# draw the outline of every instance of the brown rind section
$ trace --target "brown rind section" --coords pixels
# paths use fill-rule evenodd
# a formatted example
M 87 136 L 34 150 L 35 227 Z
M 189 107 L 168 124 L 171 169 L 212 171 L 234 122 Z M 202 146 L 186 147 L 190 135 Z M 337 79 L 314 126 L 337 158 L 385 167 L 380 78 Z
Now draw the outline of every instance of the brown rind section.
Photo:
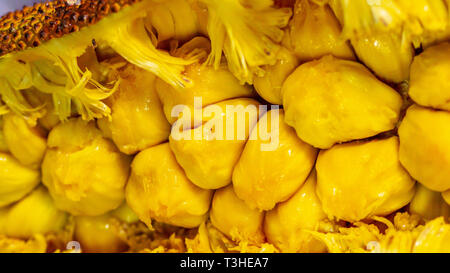
M 22 10 L 9 13 L 0 18 L 0 56 L 10 53 L 36 47 L 45 42 L 55 38 L 59 38 L 67 34 L 79 31 L 84 27 L 96 24 L 97 22 L 111 14 L 116 13 L 128 6 L 143 0 L 59 0 L 45 3 L 37 3 L 30 7 L 25 6 Z

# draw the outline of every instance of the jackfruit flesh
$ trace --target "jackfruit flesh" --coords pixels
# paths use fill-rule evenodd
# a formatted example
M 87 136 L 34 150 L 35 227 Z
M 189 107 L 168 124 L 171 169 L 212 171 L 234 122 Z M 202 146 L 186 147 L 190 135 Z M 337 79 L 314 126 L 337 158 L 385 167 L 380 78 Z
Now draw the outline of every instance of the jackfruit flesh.
M 163 142 L 167 141 L 170 131 L 170 125 L 167 121 L 164 115 L 161 103 L 154 87 L 156 78 L 153 74 L 132 65 L 127 65 L 120 74 L 122 79 L 121 84 L 117 92 L 107 99 L 112 111 L 111 116 L 111 121 L 105 118 L 98 121 L 100 123 L 104 123 L 99 127 L 111 133 L 105 133 L 106 136 L 111 135 L 112 139 L 120 151 L 126 154 L 134 154 L 145 149 Z
M 264 230 L 268 241 L 284 252 L 325 252 L 326 248 L 324 244 L 316 239 L 311 234 L 307 232 L 308 230 L 315 231 L 319 229 L 321 221 L 326 219 L 327 215 L 323 212 L 321 204 L 316 194 L 316 173 L 312 171 L 304 186 L 299 189 L 291 198 L 284 202 L 279 204 L 272 210 L 266 213 L 264 224 Z
M 331 9 L 325 1 L 321 0 L 297 0 L 294 9 L 293 17 L 289 25 L 285 40 L 287 47 L 292 49 L 301 62 L 317 59 L 330 54 L 343 59 L 355 60 L 355 56 L 348 42 L 341 37 L 341 26 Z
M 27 167 L 23 165 L 16 159 L 12 155 L 5 153 L 0 153 L 0 207 L 3 207 L 13 203 L 21 199 L 35 188 L 39 184 L 40 180 L 40 174 L 37 170 Z
M 0 18 L 0 252 L 131 252 L 154 253 L 194 252 L 221 253 L 227 252 L 258 253 L 296 252 L 449 252 L 450 175 L 448 171 L 450 148 L 448 93 L 446 79 L 450 32 L 449 0 L 390 1 L 344 0 L 81 0 L 70 6 L 64 1 L 40 3 Z M 228 106 L 243 106 L 235 113 L 227 114 Z M 235 120 L 239 115 L 246 116 L 244 123 Z M 234 140 L 225 139 L 230 129 Z M 177 139 L 181 134 L 195 139 Z
M 23 165 L 32 167 L 33 168 L 38 168 L 42 161 L 47 147 L 46 144 L 45 132 L 38 126 L 30 126 L 21 116 L 11 113 L 4 116 L 3 132 L 6 145 L 13 156 L 19 160 Z
M 450 161 L 450 148 L 449 144 L 450 136 L 450 112 L 433 110 L 419 106 L 413 105 L 408 110 L 406 115 L 399 128 L 400 146 L 399 158 L 402 164 L 411 175 L 415 179 L 429 189 L 434 191 L 443 192 L 450 189 L 450 168 L 448 168 Z
M 79 216 L 75 217 L 75 226 L 74 239 L 79 242 L 83 252 L 88 253 L 109 253 L 126 251 L 128 247 L 125 242 L 121 240 L 110 221 L 112 217 L 108 214 L 97 216 Z
M 232 239 L 232 240 L 241 241 L 252 243 L 260 243 L 264 242 L 263 222 L 264 218 L 264 212 L 249 207 L 245 202 L 238 198 L 238 197 L 234 191 L 232 184 L 215 192 L 214 195 L 211 206 L 210 216 L 212 225 Z
M 355 62 L 337 59 L 331 56 L 326 56 L 319 60 L 306 63 L 298 67 L 283 84 L 283 103 L 286 114 L 285 120 L 287 124 L 295 128 L 299 137 L 304 141 L 315 147 L 323 149 L 331 148 L 334 144 L 354 140 L 367 138 L 394 129 L 398 121 L 403 101 L 400 95 L 393 89 L 376 78 L 362 65 Z
M 202 189 L 193 184 L 186 176 L 184 172 L 177 162 L 170 148 L 168 142 L 145 150 L 138 154 L 133 161 L 131 174 L 126 189 L 126 198 L 127 202 L 143 222 L 152 228 L 152 219 L 161 222 L 173 225 L 189 228 L 193 228 L 199 226 L 202 222 L 206 220 L 210 205 L 212 195 L 212 191 Z
M 381 32 L 375 32 L 367 35 L 362 35 L 356 38 L 351 39 L 352 45 L 359 59 L 379 77 L 389 82 L 398 83 L 409 80 L 410 68 L 414 55 L 414 50 L 411 42 L 404 41 L 404 37 Z
M 410 213 L 419 215 L 424 219 L 429 221 L 444 215 L 447 219 L 450 215 L 450 206 L 446 202 L 443 197 L 439 192 L 432 191 L 423 186 L 419 184 L 416 189 L 416 192 L 409 206 Z
M 38 234 L 43 235 L 50 233 L 55 233 L 62 230 L 67 221 L 68 214 L 57 209 L 50 195 L 45 187 L 40 186 L 18 202 L 8 207 L 6 207 L 0 210 L 0 234 L 15 238 L 30 239 Z
M 296 69 L 299 64 L 298 58 L 289 50 L 283 47 L 278 53 L 277 61 L 275 65 L 271 66 L 266 66 L 264 67 L 266 74 L 262 77 L 256 77 L 254 80 L 254 87 L 258 94 L 265 100 L 273 104 L 280 105 L 282 104 L 282 86 L 284 82 L 291 73 Z
M 125 187 L 129 173 L 129 157 L 120 153 L 111 141 L 104 138 L 100 130 L 96 128 L 94 122 L 86 122 L 79 118 L 70 120 L 55 127 L 50 133 L 48 139 L 48 150 L 42 164 L 42 181 L 54 199 L 57 208 L 75 215 L 96 216 L 117 208 L 123 202 L 125 195 Z
M 220 65 L 215 69 L 200 63 L 195 63 L 186 67 L 185 74 L 189 77 L 192 84 L 186 88 L 179 88 L 171 86 L 160 79 L 156 80 L 156 89 L 164 108 L 164 112 L 167 119 L 172 125 L 179 117 L 177 113 L 173 113 L 174 107 L 178 105 L 188 106 L 192 114 L 195 110 L 195 98 L 201 99 L 201 104 L 205 106 L 226 100 L 241 97 L 252 97 L 252 91 L 248 86 L 242 85 L 239 82 L 224 65 Z M 181 54 L 179 55 L 190 54 L 193 50 L 207 53 L 210 49 L 210 43 L 207 39 L 198 37 L 192 40 L 177 50 L 174 54 Z
M 284 113 L 281 109 L 279 112 L 271 110 L 265 116 L 261 118 L 257 125 L 252 131 L 250 140 L 246 144 L 242 154 L 234 169 L 233 176 L 233 186 L 237 196 L 244 201 L 251 208 L 262 210 L 270 210 L 274 208 L 276 204 L 287 200 L 303 185 L 314 165 L 317 154 L 317 150 L 296 137 L 295 131 L 284 122 Z M 275 143 L 275 138 L 278 138 Z
M 409 94 L 412 99 L 418 104 L 427 107 L 450 111 L 450 86 L 447 80 L 450 74 L 450 43 L 443 43 L 426 49 L 422 54 L 415 57 L 414 61 L 411 68 L 411 76 Z
M 353 143 L 337 145 L 330 149 L 321 151 L 317 160 L 316 168 L 317 172 L 317 194 L 328 217 L 351 222 L 355 222 L 375 216 L 382 216 L 387 215 L 401 208 L 409 203 L 413 197 L 415 190 L 415 181 L 411 178 L 406 170 L 401 166 L 398 153 L 399 143 L 398 137 L 392 137 L 387 139 L 358 143 Z
M 178 125 L 187 124 L 191 124 L 191 120 L 186 121 L 182 118 L 175 123 L 174 129 L 170 138 L 170 146 L 178 162 L 185 172 L 190 181 L 199 187 L 205 189 L 218 189 L 229 185 L 232 181 L 233 170 L 243 151 L 246 142 L 259 117 L 259 103 L 252 99 L 237 99 L 224 101 L 220 103 L 207 106 L 203 109 L 203 124 L 197 127 L 193 128 L 188 127 L 184 132 L 178 132 Z M 217 155 L 221 156 L 215 160 L 209 160 Z M 233 128 L 233 132 L 226 129 Z M 232 106 L 234 110 L 230 111 Z

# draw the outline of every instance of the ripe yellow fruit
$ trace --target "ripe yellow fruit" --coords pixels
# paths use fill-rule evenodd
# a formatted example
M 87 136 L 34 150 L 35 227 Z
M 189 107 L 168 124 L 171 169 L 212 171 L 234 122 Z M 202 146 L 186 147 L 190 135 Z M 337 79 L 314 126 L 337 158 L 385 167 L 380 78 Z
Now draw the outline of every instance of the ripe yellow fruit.
M 331 54 L 337 57 L 345 59 L 355 59 L 353 51 L 347 41 L 341 37 L 341 27 L 331 8 L 321 0 L 298 0 L 295 5 L 293 18 L 290 23 L 287 33 L 286 41 L 288 48 L 292 48 L 299 59 L 303 62 L 319 58 L 325 55 Z
M 45 235 L 49 233 L 55 233 L 62 230 L 67 220 L 68 215 L 56 208 L 52 199 L 45 187 L 40 186 L 23 199 L 11 206 L 0 210 L 0 234 L 12 237 L 26 239 L 31 238 L 38 234 Z
M 394 129 L 398 120 L 403 101 L 400 95 L 393 89 L 376 78 L 362 65 L 355 62 L 337 59 L 331 56 L 327 56 L 319 60 L 303 64 L 286 80 L 283 86 L 283 103 L 285 110 L 287 124 L 295 128 L 299 137 L 304 141 L 318 148 L 327 149 L 337 143 L 366 138 Z
M 411 175 L 415 179 L 426 187 L 434 191 L 442 192 L 450 189 L 450 113 L 446 111 L 437 111 L 414 105 L 408 109 L 406 116 L 399 127 L 400 147 L 400 160 L 403 165 Z
M 173 0 L 169 1 L 160 1 L 152 6 L 146 19 L 148 20 L 148 27 L 155 29 L 159 41 L 164 41 L 170 39 L 185 41 L 187 39 L 198 33 L 200 29 L 198 17 L 193 6 L 194 1 L 186 0 Z
M 264 242 L 263 222 L 264 218 L 264 213 L 256 209 L 252 209 L 246 205 L 244 201 L 240 200 L 235 193 L 231 185 L 227 187 L 219 190 L 215 192 L 211 207 L 210 218 L 213 225 L 215 227 L 233 240 L 257 244 Z
M 5 152 L 5 153 L 9 151 L 8 147 L 5 141 L 3 132 L 4 131 L 0 130 L 0 152 Z
M 120 239 L 118 232 L 114 228 L 111 222 L 111 215 L 105 214 L 106 215 L 94 216 L 79 216 L 75 217 L 75 222 L 74 239 L 80 243 L 81 251 L 85 253 L 114 253 L 126 251 L 128 247 L 124 241 Z
M 311 171 L 314 165 L 317 155 L 317 150 L 297 137 L 295 131 L 284 122 L 284 114 L 281 109 L 279 112 L 272 110 L 262 117 L 258 123 L 257 127 L 254 128 L 242 154 L 233 172 L 233 183 L 234 189 L 238 197 L 246 202 L 249 207 L 261 210 L 270 210 L 274 208 L 277 203 L 285 201 L 291 197 L 303 184 Z M 267 128 L 268 132 L 271 136 L 269 140 L 263 128 Z M 276 140 L 272 146 L 263 147 L 271 141 Z
M 289 50 L 283 47 L 282 47 L 278 53 L 278 56 L 276 64 L 272 66 L 264 66 L 265 73 L 263 77 L 255 77 L 254 82 L 254 87 L 258 94 L 264 99 L 270 103 L 277 105 L 282 105 L 282 96 L 281 92 L 283 83 L 292 72 L 296 69 L 300 62 L 296 56 Z
M 0 152 L 6 153 L 10 150 L 9 149 L 6 143 L 3 131 L 3 118 L 4 117 L 0 116 Z
M 189 129 L 183 132 L 185 138 L 175 130 L 170 137 L 170 146 L 178 162 L 184 170 L 188 178 L 197 186 L 204 189 L 216 189 L 224 187 L 230 184 L 234 167 L 238 161 L 244 148 L 250 132 L 256 124 L 259 116 L 258 102 L 252 99 L 232 99 L 203 108 L 203 124 L 193 129 Z M 174 127 L 179 123 L 184 121 L 178 120 Z M 234 127 L 234 133 L 229 129 Z M 233 111 L 228 110 L 232 107 L 234 107 Z M 196 138 L 196 134 L 201 137 Z
M 71 119 L 55 127 L 50 133 L 48 139 L 48 149 L 42 165 L 42 181 L 48 187 L 57 207 L 74 215 L 96 216 L 103 214 L 120 206 L 124 199 L 124 190 L 129 174 L 129 157 L 120 153 L 111 141 L 103 138 L 101 131 L 95 127 L 95 122 L 86 122 L 80 119 Z
M 120 207 L 110 212 L 111 216 L 115 217 L 121 221 L 127 223 L 134 223 L 139 221 L 139 218 L 134 211 L 130 208 L 126 202 L 124 202 Z
M 421 215 L 420 216 L 427 221 L 443 216 L 446 218 L 450 216 L 450 207 L 445 201 L 441 193 L 432 191 L 428 189 L 422 185 L 418 184 L 416 190 L 416 192 L 409 206 L 409 211 L 413 214 Z
M 138 154 L 135 158 L 132 164 L 132 171 L 126 189 L 126 199 L 128 204 L 144 223 L 145 222 L 150 228 L 152 219 L 161 222 L 177 226 L 188 228 L 193 228 L 198 226 L 206 220 L 210 205 L 212 195 L 212 191 L 202 189 L 192 184 L 176 161 L 175 157 L 170 149 L 169 144 L 165 143 L 145 150 Z
M 40 175 L 39 171 L 32 169 L 28 167 L 24 166 L 19 162 L 14 157 L 9 154 L 4 153 L 0 153 L 0 207 L 8 205 L 23 198 L 27 194 L 33 190 L 40 182 Z
M 450 189 L 449 191 L 443 192 L 442 195 L 443 198 L 447 203 L 448 204 L 450 205 Z
M 222 64 L 218 69 L 199 63 L 188 65 L 183 73 L 191 81 L 191 85 L 185 88 L 176 88 L 159 79 L 156 80 L 156 89 L 162 103 L 167 120 L 172 124 L 178 119 L 178 116 L 171 116 L 175 106 L 180 105 L 187 106 L 193 114 L 194 110 L 194 98 L 201 98 L 203 107 L 209 105 L 229 99 L 243 97 L 250 97 L 253 95 L 252 90 L 249 86 L 239 84 L 240 83 L 227 68 L 226 64 Z M 209 51 L 209 41 L 204 38 L 195 38 L 178 50 L 183 55 L 182 53 L 188 51 L 194 46 L 195 50 L 200 51 L 200 50 Z
M 279 204 L 272 210 L 266 213 L 264 224 L 264 230 L 268 241 L 276 246 L 283 252 L 291 253 L 294 252 L 310 253 L 325 252 L 327 247 L 321 242 L 315 239 L 308 231 L 317 231 L 320 221 L 326 219 L 326 214 L 323 212 L 321 204 L 316 194 L 316 173 L 313 172 L 302 187 L 287 201 Z
M 170 125 L 164 115 L 161 103 L 155 89 L 155 84 L 156 76 L 151 73 L 132 65 L 128 65 L 120 74 L 122 80 L 118 90 L 108 101 L 112 111 L 110 123 L 106 118 L 98 121 L 105 124 L 99 127 L 104 131 L 106 129 L 111 135 L 112 139 L 121 152 L 128 154 L 134 154 L 145 149 L 163 142 L 167 141 L 170 131 Z
M 417 103 L 423 106 L 431 107 L 444 110 L 450 110 L 450 84 L 448 80 L 450 76 L 450 43 L 442 43 L 442 44 L 428 48 L 421 54 L 415 58 L 411 67 L 411 74 L 409 94 L 412 99 Z
M 322 203 L 323 208 L 328 217 L 353 222 L 366 219 L 372 216 L 381 216 L 389 214 L 401 208 L 409 203 L 413 197 L 415 189 L 415 182 L 403 168 L 398 159 L 398 137 L 392 137 L 387 139 L 360 143 L 352 143 L 337 145 L 329 150 L 320 152 L 316 165 L 317 175 L 317 193 Z
M 23 165 L 32 167 L 33 168 L 39 168 L 45 153 L 47 147 L 46 143 L 45 132 L 38 127 L 31 127 L 27 122 L 27 121 L 20 116 L 13 113 L 11 113 L 4 116 L 4 122 L 3 131 L 6 143 L 12 155 L 18 159 Z
M 414 55 L 414 50 L 412 44 L 407 42 L 403 41 L 401 35 L 394 35 L 388 32 L 373 32 L 373 33 L 362 35 L 351 39 L 353 47 L 359 59 L 379 77 L 389 82 L 398 83 L 409 79 L 410 68 Z
M 439 217 L 427 223 L 418 237 L 414 245 L 413 250 L 414 253 L 450 253 L 450 224 L 447 224 L 444 217 Z

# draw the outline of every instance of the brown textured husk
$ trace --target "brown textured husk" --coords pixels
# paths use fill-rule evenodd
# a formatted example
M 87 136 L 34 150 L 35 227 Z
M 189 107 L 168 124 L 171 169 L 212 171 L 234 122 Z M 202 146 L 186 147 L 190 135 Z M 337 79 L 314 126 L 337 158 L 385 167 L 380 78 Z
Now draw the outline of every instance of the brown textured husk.
M 75 1 L 67 0 L 59 0 L 45 3 L 37 3 L 30 7 L 25 6 L 22 10 L 8 13 L 0 18 L 0 56 L 15 52 L 37 47 L 43 43 L 52 39 L 61 37 L 67 34 L 76 32 L 87 26 L 94 25 L 102 19 L 142 0 L 98 0 L 100 1 L 84 0 Z

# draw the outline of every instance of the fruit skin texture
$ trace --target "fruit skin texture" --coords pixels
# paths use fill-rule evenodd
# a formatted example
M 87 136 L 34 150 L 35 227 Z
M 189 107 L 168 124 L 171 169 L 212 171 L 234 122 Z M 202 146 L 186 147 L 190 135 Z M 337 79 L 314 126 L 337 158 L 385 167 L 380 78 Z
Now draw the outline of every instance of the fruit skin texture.
M 6 143 L 12 155 L 18 159 L 23 165 L 32 167 L 33 168 L 39 168 L 47 148 L 45 134 L 43 130 L 36 126 L 34 127 L 30 126 L 25 119 L 13 113 L 11 113 L 4 116 L 4 122 L 3 131 Z
M 318 240 L 314 239 L 312 235 L 305 231 L 317 231 L 319 222 L 326 219 L 326 214 L 323 212 L 321 204 L 316 194 L 316 174 L 314 170 L 303 186 L 288 200 L 279 204 L 272 210 L 266 213 L 264 224 L 264 230 L 268 241 L 273 244 L 283 252 L 290 253 L 294 252 L 311 253 L 326 252 L 326 246 Z
M 218 139 L 213 135 L 209 135 L 212 125 L 205 124 L 185 132 L 192 139 L 178 139 L 171 135 L 170 140 L 170 146 L 178 162 L 184 170 L 190 181 L 199 187 L 205 189 L 216 189 L 224 187 L 230 184 L 232 179 L 233 170 L 241 155 L 251 130 L 255 126 L 259 116 L 258 101 L 251 99 L 236 99 L 225 101 L 217 104 L 205 107 L 203 111 L 204 122 L 208 121 L 209 111 L 213 106 L 222 112 L 213 114 L 210 121 L 221 119 L 223 133 Z M 228 127 L 234 127 L 235 134 L 233 140 L 228 140 L 226 136 L 226 131 Z M 227 108 L 232 106 L 239 107 L 236 112 L 227 111 Z M 243 138 L 238 138 L 237 131 L 243 129 Z M 200 140 L 194 139 L 196 134 L 203 134 Z M 213 130 L 219 131 L 214 125 Z M 253 109 L 254 111 L 250 110 L 246 113 L 246 109 Z M 248 116 L 248 121 L 244 118 Z
M 411 175 L 415 179 L 426 187 L 434 191 L 442 192 L 450 190 L 450 113 L 445 111 L 438 111 L 432 110 L 415 105 L 413 105 L 408 110 L 406 115 L 399 128 L 400 146 L 400 160 L 402 164 Z
M 151 223 L 152 219 L 164 223 L 187 228 L 194 228 L 198 226 L 206 220 L 209 209 L 212 196 L 212 191 L 202 189 L 196 186 L 189 181 L 181 167 L 177 163 L 175 157 L 170 149 L 169 144 L 165 143 L 148 149 L 143 151 L 136 156 L 132 164 L 132 171 L 126 189 L 126 199 L 128 204 L 139 217 L 147 226 L 152 227 Z
M 119 0 L 96 1 L 82 0 L 76 5 L 72 5 L 67 1 L 48 1 L 45 3 L 37 3 L 31 7 L 25 7 L 21 10 L 9 13 L 0 18 L 0 24 L 1 41 L 0 46 L 0 55 L 36 47 L 47 41 L 55 38 L 59 38 L 67 34 L 78 31 L 87 26 L 95 24 L 105 17 L 118 12 L 125 7 L 143 0 Z M 11 35 L 10 28 L 12 23 L 15 26 L 12 31 L 18 35 Z
M 295 131 L 284 122 L 284 114 L 282 110 L 278 113 L 272 110 L 259 120 L 257 127 L 252 130 L 250 139 L 247 143 L 241 157 L 234 170 L 233 175 L 233 183 L 234 189 L 238 197 L 246 202 L 249 207 L 261 210 L 270 210 L 274 208 L 277 203 L 285 201 L 295 193 L 303 184 L 307 178 L 313 167 L 318 153 L 316 149 L 305 143 L 296 136 Z M 278 137 L 279 141 L 279 145 L 273 149 L 262 151 L 262 145 L 269 143 L 258 128 L 268 128 L 272 134 Z M 271 121 L 273 114 L 279 127 Z
M 177 105 L 187 105 L 193 114 L 194 111 L 194 97 L 201 97 L 203 106 L 205 106 L 229 99 L 241 97 L 252 97 L 252 91 L 247 85 L 241 85 L 237 79 L 233 75 L 225 66 L 221 66 L 216 70 L 212 67 L 196 63 L 186 67 L 184 74 L 193 82 L 192 86 L 184 88 L 176 88 L 159 79 L 156 80 L 156 89 L 162 103 L 167 120 L 172 124 L 179 118 L 172 116 L 172 110 Z
M 286 48 L 282 47 L 278 53 L 278 59 L 275 65 L 271 66 L 264 66 L 265 73 L 263 77 L 255 77 L 254 82 L 254 87 L 257 92 L 262 98 L 270 103 L 277 105 L 282 105 L 282 96 L 281 92 L 283 83 L 292 72 L 297 68 L 300 63 L 296 56 Z
M 399 83 L 408 79 L 409 78 L 410 68 L 414 55 L 414 50 L 412 44 L 402 41 L 402 37 L 400 35 L 396 36 L 395 34 L 382 32 L 372 32 L 374 33 L 360 35 L 350 40 L 359 59 L 379 77 L 389 82 Z
M 335 145 L 332 149 L 320 152 L 316 165 L 317 175 L 317 194 L 322 203 L 323 208 L 328 217 L 353 222 L 366 219 L 372 216 L 382 216 L 387 215 L 401 208 L 409 203 L 413 197 L 415 190 L 415 183 L 401 165 L 398 159 L 398 136 L 382 140 L 375 140 L 364 143 L 354 143 Z
M 42 181 L 48 188 L 50 193 L 54 199 L 57 207 L 74 215 L 96 216 L 103 214 L 120 206 L 124 199 L 124 189 L 129 173 L 130 157 L 120 153 L 111 141 L 103 138 L 101 131 L 96 128 L 93 122 L 88 123 L 80 119 L 72 119 L 67 122 L 60 124 L 51 131 L 48 138 L 48 149 L 42 165 Z
M 38 234 L 45 235 L 52 232 L 57 232 L 62 230 L 69 216 L 56 208 L 52 199 L 45 187 L 40 186 L 23 199 L 11 206 L 0 210 L 0 234 L 15 238 L 28 239 Z
M 341 37 L 341 27 L 331 8 L 327 4 L 321 3 L 326 1 L 304 0 L 298 0 L 295 6 L 293 18 L 290 23 L 285 39 L 285 44 L 286 42 L 289 49 L 291 47 L 301 62 L 314 60 L 329 54 L 345 59 L 354 60 L 355 58 L 353 51 L 347 41 Z
M 286 115 L 286 123 L 295 128 L 299 137 L 304 141 L 318 148 L 327 149 L 337 143 L 366 138 L 394 129 L 399 118 L 399 114 L 402 106 L 402 98 L 397 92 L 374 77 L 363 65 L 355 62 L 337 59 L 331 56 L 325 56 L 324 58 L 301 65 L 296 70 L 285 82 L 283 86 L 283 103 Z
M 40 175 L 39 171 L 24 166 L 19 162 L 15 158 L 9 154 L 5 153 L 0 153 L 0 207 L 6 206 L 21 199 L 30 192 L 39 184 L 40 180 Z
M 132 65 L 128 65 L 120 74 L 122 80 L 119 89 L 108 101 L 112 109 L 111 122 L 106 119 L 101 120 L 111 133 L 112 139 L 121 152 L 128 154 L 133 154 L 150 147 L 166 141 L 170 133 L 170 125 L 164 115 L 161 103 L 154 87 L 156 76 L 149 72 Z
M 445 110 L 450 110 L 450 84 L 448 80 L 450 77 L 450 43 L 443 43 L 436 46 L 431 47 L 427 49 L 421 54 L 415 58 L 411 67 L 411 71 L 409 95 L 414 101 L 420 105 Z
M 225 234 L 233 240 L 241 242 L 246 242 L 255 244 L 264 243 L 264 238 L 263 227 L 264 213 L 256 209 L 252 209 L 245 204 L 245 202 L 238 198 L 233 189 L 232 184 L 215 192 L 212 202 L 210 217 L 213 226 Z
M 119 238 L 118 232 L 115 231 L 113 226 L 110 221 L 112 216 L 106 213 L 105 215 L 95 216 L 79 216 L 75 217 L 75 228 L 74 235 L 75 240 L 79 242 L 83 253 L 117 253 L 126 251 L 128 247 L 126 243 Z

